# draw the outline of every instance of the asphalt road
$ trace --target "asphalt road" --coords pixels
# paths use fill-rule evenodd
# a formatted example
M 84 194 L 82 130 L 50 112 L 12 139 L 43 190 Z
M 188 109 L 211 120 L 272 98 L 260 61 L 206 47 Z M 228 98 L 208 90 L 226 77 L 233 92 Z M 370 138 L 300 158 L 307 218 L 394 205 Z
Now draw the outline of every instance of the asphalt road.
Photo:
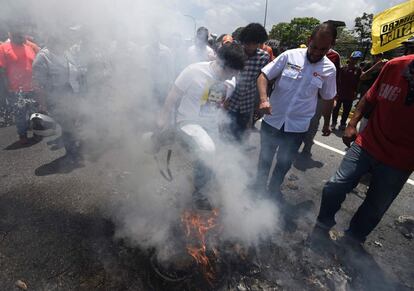
M 146 283 L 148 263 L 146 255 L 142 252 L 117 243 L 113 238 L 114 229 L 107 203 L 116 192 L 113 181 L 121 180 L 128 169 L 122 169 L 122 161 L 117 160 L 117 151 L 112 149 L 88 159 L 83 167 L 58 169 L 55 162 L 65 153 L 62 149 L 53 149 L 50 138 L 26 147 L 18 147 L 14 126 L 0 129 L 0 290 L 18 290 L 14 283 L 18 280 L 24 281 L 30 290 L 137 290 L 160 289 Z M 406 184 L 378 227 L 368 238 L 366 248 L 379 271 L 368 278 L 381 283 L 383 277 L 389 277 L 393 284 L 384 286 L 383 290 L 414 289 L 414 255 L 413 240 L 405 238 L 395 226 L 395 220 L 402 215 L 414 215 L 414 186 Z M 282 236 L 290 244 L 301 243 L 310 232 L 318 209 L 323 185 L 335 171 L 342 157 L 339 153 L 315 144 L 313 151 L 312 161 L 293 167 L 290 173 L 297 177 L 296 181 L 285 183 L 285 197 L 290 205 L 308 205 L 305 212 L 296 218 L 293 227 Z M 367 186 L 360 184 L 356 190 L 349 195 L 337 217 L 339 230 L 345 229 L 350 218 L 360 203 Z M 283 282 L 278 281 L 273 290 L 295 290 L 297 275 L 293 267 L 285 266 Z M 318 134 L 316 140 L 341 151 L 345 149 L 337 135 L 323 137 Z M 248 154 L 253 161 L 257 160 L 258 133 L 253 133 L 250 142 L 256 148 Z M 291 260 L 292 265 L 303 266 L 304 257 L 288 256 L 284 259 Z M 311 284 L 309 290 L 327 290 L 315 286 Z M 273 268 L 278 268 L 283 262 L 274 262 Z

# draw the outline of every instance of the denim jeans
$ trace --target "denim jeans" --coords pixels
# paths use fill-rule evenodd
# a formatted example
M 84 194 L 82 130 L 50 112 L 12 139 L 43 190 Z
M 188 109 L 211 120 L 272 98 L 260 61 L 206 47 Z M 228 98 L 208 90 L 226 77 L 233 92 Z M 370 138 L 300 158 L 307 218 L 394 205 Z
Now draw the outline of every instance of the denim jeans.
M 276 164 L 268 186 L 268 191 L 271 193 L 276 194 L 280 193 L 280 187 L 283 182 L 285 176 L 289 170 L 301 144 L 305 133 L 298 133 L 284 132 L 284 125 L 280 130 L 271 126 L 263 121 L 261 127 L 261 148 L 259 158 L 256 184 L 259 190 L 266 190 L 266 186 L 273 159 L 277 150 L 277 155 Z
M 228 134 L 230 135 L 230 139 L 237 142 L 242 142 L 246 132 L 252 120 L 253 113 L 242 113 L 238 112 L 228 111 L 228 115 L 230 120 L 230 122 L 228 126 Z
M 357 186 L 362 176 L 368 172 L 372 173 L 371 181 L 364 201 L 352 218 L 347 232 L 353 237 L 363 242 L 370 233 L 377 225 L 381 219 L 401 190 L 408 179 L 412 171 L 407 171 L 399 170 L 384 164 L 374 158 L 366 151 L 354 143 L 346 154 L 334 176 L 325 185 L 323 191 L 320 211 L 317 220 L 331 227 L 336 224 L 335 215 L 340 208 L 348 193 Z
M 343 106 L 343 110 L 341 120 L 341 125 L 344 126 L 347 124 L 347 120 L 349 115 L 352 108 L 353 102 L 352 100 L 337 100 L 336 105 L 333 109 L 332 114 L 332 124 L 337 124 L 337 121 L 339 113 L 341 106 Z
M 29 119 L 31 114 L 35 112 L 35 107 L 31 100 L 33 97 L 33 93 L 29 92 L 24 92 L 22 97 L 24 98 L 20 100 L 18 95 L 17 97 L 17 93 L 11 93 L 9 98 L 9 102 L 13 105 L 10 105 L 15 108 L 15 121 L 18 135 L 22 137 L 27 135 L 27 132 L 29 128 Z

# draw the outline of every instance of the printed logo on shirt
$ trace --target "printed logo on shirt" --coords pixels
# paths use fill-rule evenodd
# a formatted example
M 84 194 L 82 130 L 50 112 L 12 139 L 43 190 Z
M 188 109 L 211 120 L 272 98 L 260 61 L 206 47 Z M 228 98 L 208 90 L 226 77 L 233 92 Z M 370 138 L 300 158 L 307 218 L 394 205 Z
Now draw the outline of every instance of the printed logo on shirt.
M 302 69 L 303 68 L 295 64 L 289 63 L 287 63 L 283 71 L 282 75 L 287 77 L 295 79 L 297 78 L 299 74 Z
M 401 93 L 401 88 L 397 86 L 393 86 L 385 83 L 382 83 L 379 92 L 379 98 L 380 98 L 391 101 L 395 101 Z
M 200 115 L 201 117 L 211 116 L 217 114 L 218 109 L 219 109 L 224 101 L 226 96 L 227 88 L 224 82 L 217 82 L 207 87 L 201 100 Z

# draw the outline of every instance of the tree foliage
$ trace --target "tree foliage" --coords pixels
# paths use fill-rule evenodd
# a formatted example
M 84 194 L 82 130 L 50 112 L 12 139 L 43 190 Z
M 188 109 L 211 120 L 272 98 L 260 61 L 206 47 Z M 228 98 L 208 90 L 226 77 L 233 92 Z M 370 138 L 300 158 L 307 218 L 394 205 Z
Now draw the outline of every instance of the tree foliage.
M 290 21 L 290 23 L 281 22 L 273 26 L 269 34 L 269 38 L 279 40 L 282 47 L 297 47 L 304 42 L 306 44 L 308 39 L 311 34 L 314 27 L 321 23 L 318 19 L 311 17 L 303 17 L 301 18 L 295 18 Z
M 339 52 L 340 55 L 344 57 L 348 57 L 353 51 L 358 49 L 359 48 L 359 44 L 358 39 L 352 31 L 344 27 L 339 27 L 338 29 L 337 27 L 338 33 L 337 39 L 336 41 L 335 50 Z
M 369 14 L 364 12 L 362 16 L 358 17 L 355 18 L 355 25 L 354 31 L 359 40 L 360 43 L 364 43 L 371 42 L 371 32 L 372 28 L 373 14 Z

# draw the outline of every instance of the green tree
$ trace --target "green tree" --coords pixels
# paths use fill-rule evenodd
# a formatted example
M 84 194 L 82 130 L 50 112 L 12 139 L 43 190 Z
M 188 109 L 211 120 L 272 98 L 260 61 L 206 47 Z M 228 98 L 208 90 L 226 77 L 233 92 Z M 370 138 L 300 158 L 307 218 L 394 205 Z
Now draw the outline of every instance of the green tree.
M 276 39 L 280 41 L 280 45 L 284 47 L 296 47 L 303 43 L 307 43 L 308 38 L 315 26 L 321 23 L 318 19 L 311 17 L 305 17 L 301 18 L 295 18 L 290 21 L 290 23 L 284 23 L 286 22 L 279 23 L 273 26 L 268 36 L 272 39 Z
M 360 43 L 371 43 L 371 32 L 372 28 L 373 14 L 369 14 L 364 12 L 362 16 L 355 18 L 355 25 L 354 31 L 359 40 Z
M 354 50 L 358 49 L 359 45 L 359 43 L 358 39 L 352 31 L 344 27 L 339 27 L 337 28 L 338 34 L 336 42 L 335 49 L 342 57 L 347 58 Z

